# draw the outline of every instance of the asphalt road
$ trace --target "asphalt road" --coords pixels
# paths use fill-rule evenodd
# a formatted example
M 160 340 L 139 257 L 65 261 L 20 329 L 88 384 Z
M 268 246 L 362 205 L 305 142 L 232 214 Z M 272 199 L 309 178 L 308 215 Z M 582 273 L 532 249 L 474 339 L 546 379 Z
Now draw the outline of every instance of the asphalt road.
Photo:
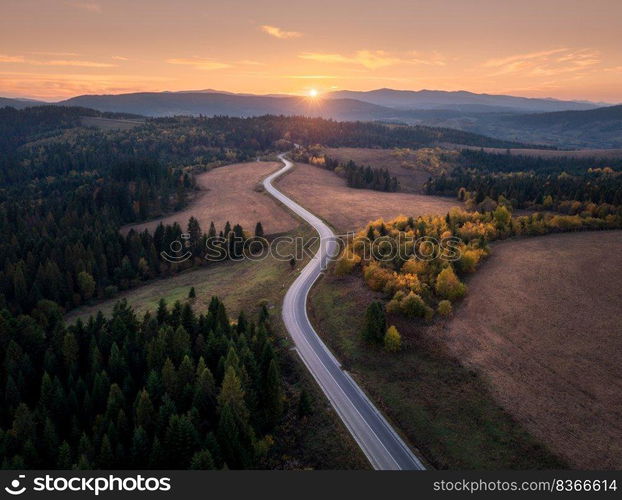
M 263 183 L 266 191 L 311 225 L 320 235 L 320 244 L 318 252 L 302 271 L 288 290 L 284 299 L 282 316 L 286 327 L 292 337 L 299 355 L 374 468 L 378 470 L 425 470 L 423 464 L 412 452 L 351 377 L 342 369 L 340 364 L 321 340 L 313 328 L 307 315 L 306 306 L 308 292 L 321 273 L 327 260 L 334 256 L 337 246 L 333 231 L 317 217 L 276 189 L 272 184 L 273 180 L 291 168 L 293 164 L 282 153 L 279 157 L 285 166 L 265 179 Z

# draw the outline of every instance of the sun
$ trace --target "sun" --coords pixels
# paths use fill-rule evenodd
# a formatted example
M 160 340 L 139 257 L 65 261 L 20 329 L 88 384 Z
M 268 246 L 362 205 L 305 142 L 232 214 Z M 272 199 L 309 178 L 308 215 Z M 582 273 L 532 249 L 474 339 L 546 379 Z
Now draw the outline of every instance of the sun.
M 317 90 L 312 88 L 308 92 L 309 97 L 314 98 L 318 96 L 318 92 Z

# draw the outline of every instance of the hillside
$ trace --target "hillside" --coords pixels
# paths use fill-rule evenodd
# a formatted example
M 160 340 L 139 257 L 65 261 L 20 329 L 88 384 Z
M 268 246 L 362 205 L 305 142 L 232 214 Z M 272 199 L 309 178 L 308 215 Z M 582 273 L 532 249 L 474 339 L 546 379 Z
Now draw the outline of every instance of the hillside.
M 537 144 L 557 148 L 622 148 L 622 106 L 597 107 L 596 103 L 527 98 L 513 96 L 480 94 L 464 91 L 453 92 L 429 90 L 409 91 L 380 89 L 367 92 L 347 91 L 335 91 L 315 99 L 303 96 L 238 94 L 220 91 L 145 92 L 109 95 L 84 95 L 71 98 L 55 104 L 66 106 L 88 108 L 102 112 L 111 112 L 156 117 L 166 117 L 179 115 L 248 117 L 270 115 L 318 117 L 342 121 L 376 121 L 392 124 L 419 125 L 464 131 L 514 142 Z M 19 109 L 46 104 L 35 101 L 0 98 L 0 108 L 4 105 Z
M 7 107 L 12 107 L 16 109 L 20 109 L 47 104 L 47 103 L 40 101 L 30 99 L 8 98 L 4 97 L 0 97 L 0 108 Z
M 596 108 L 594 103 L 525 98 L 512 96 L 477 94 L 464 91 L 455 92 L 435 91 L 399 91 L 388 89 L 380 89 L 368 92 L 341 91 L 329 93 L 317 100 L 302 96 L 269 96 L 238 94 L 216 91 L 135 93 L 112 95 L 83 95 L 58 103 L 67 106 L 80 106 L 106 112 L 122 112 L 154 117 L 189 115 L 248 117 L 270 114 L 277 115 L 319 117 L 343 121 L 374 121 L 455 129 L 489 136 L 509 141 L 537 144 L 566 148 L 609 148 L 622 146 L 619 132 L 622 122 L 613 111 L 600 111 L 619 108 Z M 588 126 L 585 121 L 598 122 L 596 127 Z
M 622 148 L 622 105 L 618 105 L 582 111 L 566 111 L 520 115 L 504 116 L 489 121 L 481 120 L 480 125 L 468 129 L 472 131 L 510 140 L 517 139 L 527 142 L 537 141 L 544 144 L 562 146 L 566 148 Z
M 516 123 L 538 127 L 559 126 L 574 127 L 604 122 L 622 122 L 622 105 L 617 105 L 582 111 L 563 111 L 547 113 L 540 113 L 524 115 L 510 118 L 509 121 Z

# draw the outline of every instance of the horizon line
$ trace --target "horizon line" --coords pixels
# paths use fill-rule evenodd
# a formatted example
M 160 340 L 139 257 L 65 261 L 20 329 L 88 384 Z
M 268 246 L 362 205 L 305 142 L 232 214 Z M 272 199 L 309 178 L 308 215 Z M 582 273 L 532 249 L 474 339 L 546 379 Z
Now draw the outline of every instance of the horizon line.
M 303 92 L 296 93 L 280 92 L 259 93 L 245 92 L 236 92 L 224 90 L 211 89 L 184 90 L 138 90 L 129 92 L 107 93 L 92 93 L 78 94 L 68 97 L 51 99 L 26 96 L 12 96 L 0 95 L 0 98 L 56 104 L 79 97 L 88 96 L 116 96 L 136 94 L 167 94 L 194 93 L 217 94 L 256 97 L 271 97 L 275 98 L 284 97 L 303 97 L 309 95 Z M 337 89 L 324 92 L 319 92 L 319 96 L 330 94 L 337 92 L 351 92 L 364 93 L 384 90 L 402 92 L 437 92 L 456 93 L 465 92 L 476 95 L 482 95 L 500 97 L 510 97 L 534 100 L 547 100 L 561 102 L 584 103 L 612 106 L 622 104 L 622 101 L 614 102 L 586 99 L 563 99 L 551 96 L 543 97 L 532 97 L 508 93 L 476 92 L 464 89 L 456 90 L 435 89 L 423 88 L 417 89 L 405 88 L 405 89 L 386 87 L 379 87 L 366 90 Z

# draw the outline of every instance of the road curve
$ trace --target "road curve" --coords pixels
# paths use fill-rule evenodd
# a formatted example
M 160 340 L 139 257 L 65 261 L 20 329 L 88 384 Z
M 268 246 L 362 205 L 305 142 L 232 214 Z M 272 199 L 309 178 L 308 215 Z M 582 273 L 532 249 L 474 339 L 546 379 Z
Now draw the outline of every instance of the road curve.
M 374 468 L 378 470 L 425 470 L 423 464 L 412 452 L 368 398 L 362 390 L 344 370 L 316 333 L 307 315 L 306 305 L 308 293 L 314 283 L 321 274 L 325 264 L 335 253 L 337 245 L 333 231 L 317 217 L 276 189 L 272 184 L 273 180 L 293 167 L 293 163 L 282 154 L 278 156 L 285 166 L 281 169 L 267 177 L 263 182 L 265 190 L 312 226 L 320 235 L 320 244 L 318 252 L 305 267 L 286 293 L 283 305 L 282 314 L 285 325 L 293 340 L 299 355 Z

